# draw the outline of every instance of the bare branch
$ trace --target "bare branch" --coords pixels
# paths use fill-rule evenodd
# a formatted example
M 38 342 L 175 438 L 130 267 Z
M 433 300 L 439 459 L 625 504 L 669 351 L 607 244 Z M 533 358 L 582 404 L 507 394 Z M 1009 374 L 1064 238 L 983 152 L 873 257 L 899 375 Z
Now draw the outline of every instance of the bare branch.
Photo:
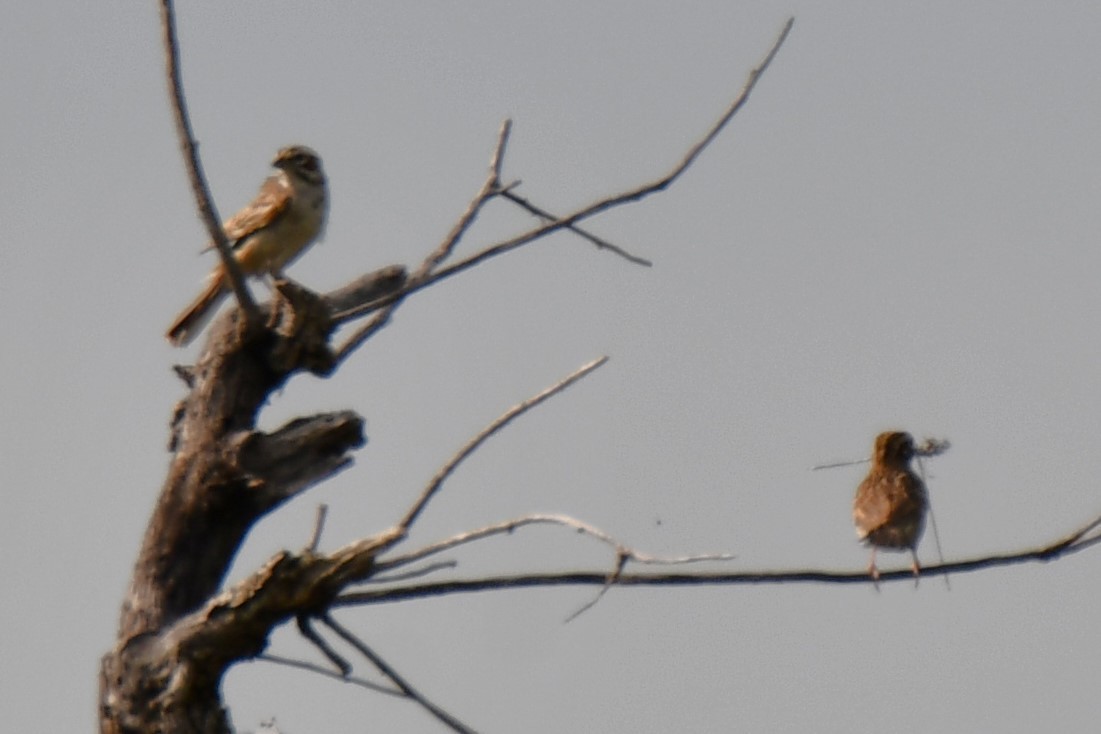
M 501 191 L 500 171 L 511 128 L 511 120 L 505 119 L 500 127 L 496 144 L 490 162 L 488 174 L 480 190 L 469 204 L 466 210 L 440 245 L 426 257 L 417 270 L 410 275 L 408 281 L 409 286 L 371 319 L 353 333 L 337 352 L 335 361 L 338 365 L 375 333 L 386 325 L 393 313 L 410 291 L 415 290 L 415 286 L 426 279 L 451 253 L 476 219 L 484 205 Z
M 316 553 L 318 549 L 328 510 L 328 505 L 324 503 L 318 504 L 315 520 L 314 530 L 306 547 L 309 552 Z
M 717 136 L 738 111 L 744 106 L 755 86 L 774 58 L 793 26 L 794 18 L 790 18 L 760 64 L 752 70 L 742 90 L 719 119 L 696 144 L 691 147 L 679 163 L 665 175 L 651 182 L 610 197 L 605 198 L 553 222 L 492 246 L 433 274 L 430 280 L 436 282 L 468 269 L 487 259 L 503 254 L 561 229 L 569 228 L 582 221 L 612 208 L 642 200 L 652 194 L 663 190 L 675 182 Z
M 1087 536 L 1101 526 L 1101 515 L 1081 528 L 1071 533 L 1062 540 L 1040 551 L 1039 560 L 1049 560 L 1065 553 L 1072 553 L 1091 547 L 1101 539 L 1101 533 L 1088 538 Z
M 418 703 L 436 718 L 454 731 L 466 734 L 475 734 L 473 729 L 468 727 L 456 718 L 426 698 L 415 689 L 395 670 L 356 636 L 334 620 L 331 616 L 326 614 L 320 619 L 325 624 L 378 668 L 384 675 L 392 680 L 404 694 Z
M 597 248 L 608 250 L 622 257 L 630 262 L 647 267 L 652 267 L 652 261 L 632 254 L 617 246 L 575 225 L 570 224 L 565 228 L 593 243 Z M 516 204 L 530 213 L 549 222 L 557 222 L 558 218 L 510 190 L 501 192 L 502 197 Z
M 254 488 L 253 493 L 257 500 L 273 507 L 349 467 L 353 460 L 348 454 L 348 448 L 357 448 L 365 443 L 362 418 L 351 411 L 338 411 L 295 419 L 271 433 L 244 431 L 226 438 L 226 447 L 240 467 L 254 476 L 263 478 L 263 483 Z
M 382 576 L 374 575 L 370 578 L 365 580 L 364 583 L 371 584 L 381 584 L 390 583 L 424 577 L 442 570 L 457 568 L 458 564 L 457 561 L 452 560 L 448 561 L 442 561 L 430 564 L 421 568 L 413 569 L 403 573 L 386 576 Z
M 751 70 L 747 81 L 738 97 L 733 101 L 724 114 L 702 140 L 692 147 L 679 165 L 663 179 L 648 187 L 644 187 L 638 190 L 640 194 L 644 195 L 667 186 L 683 173 L 715 138 L 745 103 L 760 77 L 771 63 L 794 26 L 794 16 L 787 20 L 775 42 L 759 65 Z
M 336 324 L 348 320 L 342 317 L 342 313 L 365 305 L 377 309 L 402 296 L 401 290 L 407 281 L 406 269 L 399 265 L 391 265 L 358 277 L 346 285 L 324 294 L 324 300 L 330 311 L 332 319 Z
M 590 571 L 555 574 L 524 574 L 438 582 L 343 593 L 334 600 L 332 608 L 380 603 L 390 603 L 409 599 L 512 588 L 542 588 L 571 585 L 606 585 L 608 580 L 607 572 Z M 615 582 L 619 586 L 716 586 L 800 583 L 863 584 L 874 583 L 866 569 L 850 572 L 816 570 L 760 571 L 729 573 L 663 574 L 621 574 Z M 921 568 L 921 576 L 926 577 L 1034 562 L 1049 562 L 1086 550 L 1101 543 L 1101 515 L 1063 538 L 1045 546 L 1021 551 L 990 555 Z M 913 581 L 912 568 L 880 573 L 879 581 Z
M 340 322 L 353 319 L 382 307 L 381 311 L 354 333 L 338 352 L 339 363 L 387 323 L 395 305 L 411 294 L 473 267 L 479 263 L 540 239 L 561 229 L 572 230 L 602 248 L 610 250 L 631 261 L 648 266 L 650 261 L 637 257 L 579 228 L 578 223 L 609 209 L 644 199 L 651 194 L 665 189 L 679 178 L 744 105 L 760 77 L 771 63 L 793 26 L 794 18 L 790 18 L 761 63 L 751 71 L 743 88 L 724 113 L 671 171 L 651 182 L 610 197 L 605 198 L 559 219 L 527 202 L 500 184 L 499 175 L 507 129 L 503 126 L 491 163 L 489 177 L 449 236 L 429 259 L 432 267 L 419 269 L 402 292 L 383 300 L 382 304 L 369 304 L 337 315 Z M 550 222 L 513 238 L 500 242 L 450 266 L 435 270 L 446 259 L 435 255 L 442 251 L 449 255 L 460 237 L 469 227 L 480 208 L 491 198 L 499 194 Z
M 445 481 L 462 462 L 490 437 L 516 418 L 581 379 L 607 362 L 609 358 L 605 356 L 590 362 L 555 384 L 536 395 L 512 407 L 471 440 L 439 470 L 417 500 L 397 526 L 404 534 Z
M 501 190 L 500 174 L 506 147 L 510 136 L 512 123 L 510 119 L 505 119 L 499 128 L 497 141 L 491 158 L 488 175 L 478 195 L 457 222 L 444 240 L 422 263 L 412 276 L 412 280 L 417 281 L 422 279 L 450 256 L 462 237 L 471 227 L 484 205 Z
M 310 618 L 304 615 L 299 615 L 296 619 L 296 624 L 300 634 L 317 647 L 320 652 L 336 667 L 342 677 L 349 676 L 353 667 L 341 656 L 319 635 L 310 622 Z
M 309 671 L 342 682 L 358 686 L 376 692 L 394 696 L 405 697 L 401 691 L 353 676 L 346 676 L 310 662 L 265 653 L 253 658 L 254 661 L 263 662 Z
M 165 52 L 167 79 L 178 139 L 199 215 L 202 220 L 228 274 L 232 289 L 250 327 L 255 327 L 261 323 L 260 313 L 245 284 L 244 276 L 233 255 L 215 208 L 204 174 L 190 122 L 183 90 L 180 69 L 180 59 L 174 12 L 172 0 L 161 0 L 163 44 Z
M 592 599 L 584 604 L 568 616 L 564 621 L 565 624 L 571 622 L 582 614 L 593 608 L 602 599 L 621 576 L 628 560 L 626 555 L 620 554 L 617 560 L 616 567 L 614 573 L 610 575 L 604 585 Z
M 701 554 L 672 557 L 665 557 L 642 553 L 628 547 L 604 531 L 584 521 L 563 514 L 530 514 L 455 535 L 412 552 L 391 558 L 376 561 L 375 572 L 380 573 L 409 564 L 463 545 L 497 535 L 508 535 L 525 526 L 542 525 L 556 525 L 568 528 L 579 534 L 591 537 L 611 547 L 618 557 L 625 557 L 645 565 L 676 565 L 712 561 L 731 561 L 735 556 L 723 553 Z

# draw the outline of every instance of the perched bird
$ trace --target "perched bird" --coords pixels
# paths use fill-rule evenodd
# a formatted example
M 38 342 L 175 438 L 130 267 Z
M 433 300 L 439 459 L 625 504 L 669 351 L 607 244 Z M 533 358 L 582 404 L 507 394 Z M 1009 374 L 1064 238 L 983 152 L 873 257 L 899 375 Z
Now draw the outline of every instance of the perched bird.
M 244 274 L 282 276 L 282 270 L 322 234 L 327 214 L 328 202 L 326 179 L 318 155 L 307 146 L 291 146 L 280 150 L 271 164 L 278 170 L 265 181 L 254 200 L 224 223 L 223 227 L 233 251 L 234 258 Z M 185 346 L 201 331 L 223 298 L 231 292 L 232 285 L 221 261 L 208 276 L 206 286 L 192 304 L 179 314 L 167 331 L 166 338 L 175 346 Z
M 875 563 L 876 551 L 880 548 L 899 550 L 910 549 L 913 561 L 913 569 L 915 576 L 921 571 L 916 554 L 916 548 L 923 532 L 928 504 L 926 489 L 922 481 L 910 468 L 910 462 L 915 453 L 913 439 L 907 432 L 883 432 L 876 437 L 871 469 L 857 489 L 853 507 L 853 518 L 858 537 L 872 547 L 869 572 L 874 580 L 878 580 L 879 573 Z

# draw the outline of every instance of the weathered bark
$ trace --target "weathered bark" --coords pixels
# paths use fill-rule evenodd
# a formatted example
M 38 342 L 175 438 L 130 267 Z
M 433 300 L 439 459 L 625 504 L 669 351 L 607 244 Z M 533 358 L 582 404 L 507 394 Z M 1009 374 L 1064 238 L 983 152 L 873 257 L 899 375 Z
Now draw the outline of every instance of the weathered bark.
M 271 394 L 299 371 L 327 376 L 335 365 L 328 345 L 334 326 L 331 314 L 397 292 L 405 282 L 404 268 L 392 267 L 369 275 L 323 298 L 286 281 L 278 284 L 278 296 L 263 308 L 266 328 L 250 330 L 235 309 L 216 322 L 196 366 L 176 369 L 191 389 L 175 410 L 170 446 L 173 456 L 166 480 L 146 532 L 122 610 L 116 646 L 104 659 L 101 670 L 101 732 L 230 732 L 230 726 L 220 699 L 220 680 L 230 664 L 262 652 L 271 629 L 287 619 L 322 609 L 344 582 L 369 574 L 375 539 L 327 556 L 282 553 L 258 573 L 221 595 L 215 596 L 239 546 L 253 524 L 282 503 L 352 463 L 350 452 L 365 443 L 362 418 L 349 410 L 296 419 L 271 434 L 255 431 L 256 416 Z

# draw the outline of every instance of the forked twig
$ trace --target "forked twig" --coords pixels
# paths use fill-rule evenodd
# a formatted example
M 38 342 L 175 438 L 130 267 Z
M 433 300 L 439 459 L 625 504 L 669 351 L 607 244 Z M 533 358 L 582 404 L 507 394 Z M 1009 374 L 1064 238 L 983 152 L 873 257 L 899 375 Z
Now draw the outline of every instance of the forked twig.
M 593 538 L 613 549 L 618 558 L 623 557 L 645 565 L 677 565 L 703 562 L 732 560 L 735 556 L 723 553 L 700 554 L 672 557 L 666 557 L 643 553 L 628 547 L 604 531 L 590 524 L 567 515 L 557 514 L 530 514 L 473 530 L 460 533 L 403 555 L 377 560 L 374 568 L 377 574 L 407 565 L 466 544 L 494 536 L 512 534 L 519 528 L 538 525 L 555 525 L 567 528 L 579 534 Z
M 500 180 L 505 151 L 511 131 L 511 119 L 505 119 L 501 125 L 487 175 L 481 188 L 448 234 L 436 249 L 431 252 L 408 278 L 406 288 L 400 293 L 389 299 L 387 304 L 365 324 L 355 331 L 337 351 L 335 360 L 338 365 L 375 333 L 386 325 L 395 310 L 409 293 L 414 291 L 448 257 L 471 226 L 486 203 L 504 189 Z M 338 314 L 337 321 L 345 321 L 362 312 L 359 308 L 345 314 Z
M 565 227 L 570 231 L 591 242 L 599 249 L 605 249 L 616 254 L 632 263 L 651 268 L 653 264 L 651 260 L 634 255 L 614 244 L 575 225 L 571 224 Z M 520 196 L 511 190 L 501 192 L 502 198 L 512 202 L 534 215 L 549 222 L 557 222 L 559 218 L 537 206 L 524 197 Z
M 405 695 L 418 703 L 436 718 L 454 731 L 466 734 L 475 734 L 474 730 L 470 728 L 440 707 L 430 701 L 421 694 L 388 664 L 356 636 L 333 619 L 329 614 L 320 617 L 322 622 L 377 667 L 381 673 L 390 679 Z
M 627 555 L 621 554 L 617 559 L 616 567 L 614 573 L 609 575 L 607 581 L 601 588 L 594 597 L 565 618 L 564 623 L 571 622 L 582 614 L 593 608 L 607 593 L 610 589 L 622 575 L 624 569 L 629 559 Z
M 573 230 L 602 247 L 641 264 L 649 263 L 579 229 L 578 223 L 612 208 L 638 201 L 671 185 L 686 171 L 744 105 L 760 78 L 772 62 L 793 27 L 794 18 L 789 18 L 764 58 L 750 73 L 741 91 L 721 116 L 670 171 L 651 182 L 600 200 L 559 219 L 538 208 L 528 209 L 539 216 L 551 219 L 549 223 L 512 238 L 490 246 L 452 265 L 435 269 L 445 258 L 434 258 L 432 267 L 423 270 L 423 277 L 412 276 L 403 291 L 379 303 L 369 304 L 337 315 L 338 321 L 346 321 L 382 308 L 368 322 L 358 329 L 338 351 L 337 362 L 341 361 L 387 323 L 395 308 L 406 296 L 473 267 L 490 258 L 498 256 L 563 229 Z M 458 239 L 467 229 L 482 206 L 495 195 L 504 195 L 515 203 L 520 203 L 520 197 L 508 194 L 510 187 L 500 186 L 500 171 L 507 131 L 503 129 L 491 163 L 490 174 L 482 188 L 441 248 L 449 255 Z
M 309 617 L 305 615 L 299 615 L 296 619 L 296 625 L 300 633 L 305 638 L 317 647 L 320 652 L 336 667 L 342 677 L 349 676 L 353 667 L 329 645 L 313 628 Z
M 639 552 L 627 546 L 593 525 L 566 515 L 556 514 L 531 514 L 456 535 L 426 546 L 410 553 L 376 562 L 375 571 L 382 572 L 421 560 L 429 556 L 496 535 L 507 535 L 522 527 L 536 525 L 556 525 L 566 527 L 580 534 L 591 537 L 613 548 L 616 559 L 614 571 L 607 575 L 605 584 L 595 597 L 565 619 L 567 623 L 594 606 L 619 579 L 628 562 L 633 561 L 648 565 L 676 565 L 712 561 L 730 561 L 736 556 L 726 553 L 699 554 L 675 557 L 664 557 Z
M 762 61 L 750 73 L 739 95 L 735 98 L 721 117 L 669 172 L 654 181 L 603 199 L 543 226 L 489 247 L 432 275 L 430 281 L 435 282 L 459 273 L 489 258 L 497 256 L 564 228 L 568 228 L 609 209 L 639 201 L 670 186 L 686 171 L 744 105 L 761 76 L 769 66 L 793 27 L 794 18 L 789 18 L 778 37 Z

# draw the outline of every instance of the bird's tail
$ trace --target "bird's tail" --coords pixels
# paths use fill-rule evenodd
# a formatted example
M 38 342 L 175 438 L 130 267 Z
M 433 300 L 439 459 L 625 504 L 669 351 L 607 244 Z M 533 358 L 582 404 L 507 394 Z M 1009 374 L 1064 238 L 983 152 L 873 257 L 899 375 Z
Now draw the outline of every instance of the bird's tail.
M 217 272 L 210 277 L 207 285 L 193 303 L 178 315 L 166 333 L 167 340 L 175 346 L 180 347 L 187 345 L 200 333 L 214 313 L 221 301 L 229 292 L 225 286 L 223 277 Z

